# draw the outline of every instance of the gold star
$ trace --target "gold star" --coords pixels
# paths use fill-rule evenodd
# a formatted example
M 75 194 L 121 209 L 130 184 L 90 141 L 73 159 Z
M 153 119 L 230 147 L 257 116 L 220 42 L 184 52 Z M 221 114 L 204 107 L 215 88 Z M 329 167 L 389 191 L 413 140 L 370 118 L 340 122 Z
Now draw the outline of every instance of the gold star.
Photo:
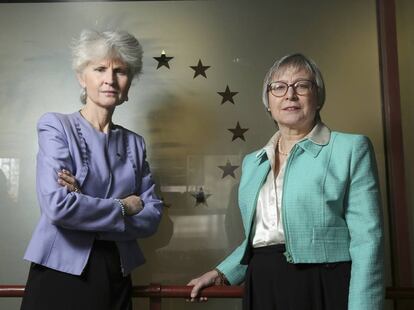
M 198 191 L 191 193 L 191 197 L 192 196 L 196 199 L 196 203 L 195 206 L 200 205 L 198 204 L 203 204 L 207 206 L 208 206 L 207 201 L 207 199 L 212 195 L 210 194 L 206 194 L 204 191 L 202 187 L 200 187 Z
M 203 66 L 203 65 L 200 58 L 197 66 L 190 66 L 195 72 L 193 78 L 195 78 L 199 75 L 201 75 L 207 78 L 205 71 L 209 68 L 211 67 L 209 66 Z
M 227 129 L 234 134 L 233 135 L 232 141 L 233 141 L 238 138 L 243 139 L 241 140 L 245 141 L 244 133 L 250 129 L 246 128 L 241 128 L 241 127 L 238 121 L 237 124 L 235 128 L 233 129 Z
M 231 177 L 235 178 L 235 176 L 234 172 L 239 166 L 232 165 L 228 159 L 227 162 L 225 166 L 219 166 L 217 167 L 223 170 L 223 173 L 222 178 L 226 177 L 228 175 L 233 176 Z
M 174 58 L 175 57 L 167 57 L 165 51 L 162 51 L 161 56 L 159 57 L 153 57 L 154 59 L 158 61 L 157 69 L 158 69 L 163 66 L 168 67 L 166 68 L 170 69 L 169 62 L 170 60 Z
M 217 92 L 219 95 L 223 97 L 222 100 L 221 104 L 226 103 L 224 102 L 229 101 L 234 104 L 233 96 L 234 96 L 239 93 L 237 92 L 231 92 L 228 85 L 227 84 L 226 90 L 223 92 Z

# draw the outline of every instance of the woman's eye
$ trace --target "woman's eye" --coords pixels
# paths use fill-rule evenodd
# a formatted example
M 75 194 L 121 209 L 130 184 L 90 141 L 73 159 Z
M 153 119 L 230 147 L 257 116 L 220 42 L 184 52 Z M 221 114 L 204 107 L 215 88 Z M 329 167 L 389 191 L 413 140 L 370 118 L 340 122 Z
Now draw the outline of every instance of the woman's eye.
M 116 72 L 117 74 L 122 76 L 127 75 L 127 70 L 117 70 Z
M 104 72 L 105 70 L 105 68 L 103 67 L 98 67 L 93 70 L 99 72 Z
M 274 85 L 273 88 L 275 90 L 283 90 L 287 87 L 285 85 L 281 84 L 277 85 Z
M 311 83 L 307 82 L 298 82 L 297 84 L 296 82 L 296 87 L 300 89 L 310 89 L 311 87 Z

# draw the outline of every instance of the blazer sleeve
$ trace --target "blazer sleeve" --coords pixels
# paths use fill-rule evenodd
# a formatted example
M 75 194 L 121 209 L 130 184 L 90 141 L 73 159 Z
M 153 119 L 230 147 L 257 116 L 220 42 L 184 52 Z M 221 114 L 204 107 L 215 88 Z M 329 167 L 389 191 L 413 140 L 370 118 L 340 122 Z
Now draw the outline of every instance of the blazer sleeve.
M 137 181 L 138 187 L 136 190 L 144 204 L 143 210 L 139 213 L 133 216 L 125 216 L 125 230 L 120 233 L 104 233 L 100 234 L 100 238 L 108 240 L 119 241 L 133 240 L 139 238 L 143 238 L 148 237 L 155 233 L 158 227 L 162 215 L 163 203 L 157 196 L 155 192 L 155 186 L 150 169 L 149 165 L 146 159 L 146 148 L 144 140 L 140 138 L 140 142 L 141 147 L 136 150 L 136 152 L 142 152 L 142 157 L 141 164 L 138 171 L 140 171 L 137 176 L 138 180 Z
M 372 145 L 368 138 L 363 136 L 358 136 L 353 145 L 350 173 L 350 182 L 345 204 L 345 217 L 348 227 L 350 235 L 350 253 L 352 262 L 348 306 L 348 310 L 358 310 L 362 309 L 371 310 L 379 310 L 383 309 L 384 303 L 384 270 L 383 261 L 384 257 L 383 248 L 383 236 L 382 213 L 376 163 Z
M 235 285 L 239 284 L 244 281 L 247 268 L 247 265 L 239 264 L 242 258 L 247 245 L 247 239 L 245 239 L 240 245 L 216 267 L 219 270 L 224 274 L 231 285 Z
M 245 231 L 245 238 L 239 246 L 221 262 L 219 264 L 216 268 L 224 274 L 231 285 L 235 285 L 239 284 L 244 281 L 247 268 L 247 266 L 240 263 L 242 259 L 248 243 L 248 228 L 250 224 L 245 222 L 246 220 L 243 216 L 243 212 L 241 212 L 244 223 Z M 242 168 L 242 178 L 243 180 L 243 173 L 247 160 L 247 156 L 243 159 Z M 240 195 L 239 197 L 239 208 L 240 206 Z M 241 179 L 240 185 L 242 183 Z
M 119 206 L 114 199 L 103 199 L 77 193 L 69 192 L 66 188 L 59 185 L 57 181 L 58 177 L 57 173 L 62 169 L 66 169 L 69 171 L 75 171 L 75 165 L 69 151 L 69 142 L 64 127 L 56 114 L 51 113 L 47 113 L 40 118 L 37 125 L 39 149 L 37 157 L 36 178 L 37 193 L 42 213 L 44 213 L 52 224 L 63 228 L 81 231 L 105 231 L 120 232 L 125 230 L 125 223 Z

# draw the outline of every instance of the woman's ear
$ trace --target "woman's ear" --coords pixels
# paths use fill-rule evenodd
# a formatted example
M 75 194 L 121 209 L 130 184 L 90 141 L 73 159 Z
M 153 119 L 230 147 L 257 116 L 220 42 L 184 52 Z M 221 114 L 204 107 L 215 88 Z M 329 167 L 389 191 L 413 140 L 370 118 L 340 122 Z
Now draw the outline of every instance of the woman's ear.
M 85 88 L 86 87 L 86 83 L 85 82 L 82 74 L 81 73 L 77 73 L 76 75 L 79 83 L 82 88 Z

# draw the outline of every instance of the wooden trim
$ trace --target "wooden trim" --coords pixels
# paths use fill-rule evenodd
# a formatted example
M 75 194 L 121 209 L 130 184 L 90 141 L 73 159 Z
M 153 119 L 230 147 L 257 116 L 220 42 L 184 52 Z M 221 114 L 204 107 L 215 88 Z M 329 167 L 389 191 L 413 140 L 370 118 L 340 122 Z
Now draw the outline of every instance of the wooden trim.
M 377 0 L 377 15 L 380 68 L 384 133 L 385 152 L 386 160 L 387 184 L 388 210 L 390 222 L 390 233 L 393 281 L 395 286 L 412 286 L 411 271 L 410 249 L 412 245 L 410 242 L 409 231 L 408 210 L 406 198 L 403 139 L 401 121 L 399 78 L 395 12 L 395 0 Z

